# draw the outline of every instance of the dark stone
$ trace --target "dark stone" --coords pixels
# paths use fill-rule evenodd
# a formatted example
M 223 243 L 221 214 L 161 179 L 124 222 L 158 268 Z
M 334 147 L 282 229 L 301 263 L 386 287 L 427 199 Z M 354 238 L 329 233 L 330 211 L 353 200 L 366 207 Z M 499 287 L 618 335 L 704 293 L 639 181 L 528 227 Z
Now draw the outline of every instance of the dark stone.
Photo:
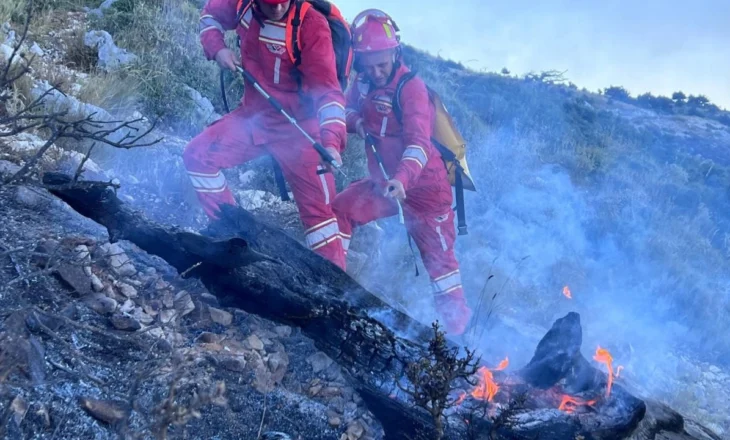
M 551 387 L 567 375 L 581 356 L 580 351 L 582 340 L 582 330 L 580 322 L 580 317 L 576 312 L 571 312 L 564 317 L 556 321 L 540 342 L 531 361 L 519 373 L 527 382 L 536 387 L 546 389 Z
M 374 310 L 388 310 L 389 306 L 358 284 L 337 267 L 278 229 L 269 227 L 241 208 L 228 205 L 221 206 L 221 219 L 211 223 L 206 233 L 217 238 L 181 236 L 178 229 L 156 224 L 123 204 L 109 189 L 91 186 L 85 189 L 51 190 L 79 212 L 106 226 L 110 236 L 132 242 L 148 253 L 159 256 L 181 272 L 201 261 L 201 244 L 212 243 L 208 263 L 191 272 L 219 299 L 222 306 L 235 308 L 293 327 L 313 340 L 316 349 L 341 366 L 346 379 L 381 423 L 387 438 L 434 438 L 433 421 L 427 412 L 418 408 L 407 394 L 398 392 L 393 378 L 403 378 L 404 367 L 419 359 L 431 336 L 429 328 L 394 310 L 395 324 L 387 325 L 372 314 Z M 521 372 L 529 400 L 511 422 L 498 427 L 489 417 L 479 417 L 468 424 L 461 422 L 475 402 L 469 398 L 456 409 L 447 429 L 445 439 L 486 438 L 539 439 L 543 440 L 627 438 L 645 415 L 646 404 L 615 384 L 610 398 L 604 398 L 606 377 L 581 356 L 582 332 L 578 313 L 571 313 L 557 321 L 539 344 L 531 361 Z M 567 384 L 576 389 L 585 389 L 583 396 L 597 400 L 593 406 L 574 414 L 557 411 L 561 388 Z M 240 238 L 260 253 L 280 257 L 281 263 L 258 260 L 250 253 L 250 263 L 233 268 L 220 262 L 232 250 L 242 251 Z M 231 392 L 231 410 L 247 410 Z M 246 321 L 246 314 L 233 312 L 237 326 Z M 511 383 L 504 380 L 502 396 L 510 396 Z M 411 330 L 409 339 L 398 337 L 399 331 Z M 255 368 L 257 373 L 268 372 L 262 365 Z M 251 327 L 257 319 L 251 316 Z M 278 429 L 290 431 L 283 425 Z
M 133 318 L 129 316 L 117 313 L 110 318 L 112 324 L 116 329 L 126 331 L 135 331 L 141 329 L 141 325 L 138 321 Z

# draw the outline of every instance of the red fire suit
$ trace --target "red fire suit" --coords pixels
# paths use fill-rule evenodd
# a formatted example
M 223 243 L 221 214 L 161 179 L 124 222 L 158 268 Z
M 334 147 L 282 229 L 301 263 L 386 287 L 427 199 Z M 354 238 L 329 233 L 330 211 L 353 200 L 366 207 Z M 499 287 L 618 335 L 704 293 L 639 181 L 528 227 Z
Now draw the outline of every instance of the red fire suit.
M 364 129 L 376 139 L 376 146 L 389 177 L 399 180 L 407 191 L 403 206 L 406 226 L 419 250 L 434 287 L 435 303 L 448 332 L 452 334 L 462 334 L 472 314 L 465 301 L 459 268 L 453 249 L 455 238 L 454 213 L 451 207 L 453 198 L 445 167 L 438 151 L 431 142 L 435 112 L 424 83 L 416 77 L 404 86 L 401 93 L 402 125 L 393 112 L 394 91 L 399 80 L 409 69 L 401 64 L 396 70 L 389 84 L 379 89 L 360 76 L 348 91 L 346 108 L 348 132 L 356 132 L 358 124 L 363 124 Z M 366 145 L 368 165 L 370 177 L 353 183 L 336 197 L 333 206 L 338 219 L 343 238 L 343 245 L 347 251 L 353 228 L 397 213 L 397 205 L 394 199 L 383 196 L 385 179 L 370 146 Z
M 337 190 L 332 173 L 316 174 L 321 167 L 318 153 L 301 133 L 259 93 L 246 80 L 241 106 L 209 126 L 187 145 L 183 157 L 191 182 L 206 213 L 215 219 L 221 203 L 235 204 L 234 198 L 221 171 L 269 153 L 278 161 L 293 193 L 305 231 L 305 240 L 308 247 L 344 269 L 345 259 L 338 222 L 331 205 Z M 280 23 L 268 20 L 252 7 L 236 22 L 238 0 L 209 0 L 202 10 L 200 21 L 200 39 L 207 59 L 213 60 L 218 51 L 225 48 L 223 31 L 234 29 L 240 38 L 242 64 L 271 96 L 280 102 L 286 111 L 316 140 L 326 147 L 333 147 L 339 152 L 344 149 L 346 138 L 344 97 L 337 78 L 331 36 L 326 18 L 312 9 L 306 13 L 300 25 L 301 63 L 295 68 L 286 49 L 286 15 Z

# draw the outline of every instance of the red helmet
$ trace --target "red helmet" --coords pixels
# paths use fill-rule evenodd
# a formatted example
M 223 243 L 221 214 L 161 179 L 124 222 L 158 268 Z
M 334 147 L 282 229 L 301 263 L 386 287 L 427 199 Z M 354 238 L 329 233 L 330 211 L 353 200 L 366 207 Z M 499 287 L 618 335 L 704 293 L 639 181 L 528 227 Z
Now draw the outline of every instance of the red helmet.
M 391 17 L 379 10 L 375 9 L 369 9 L 362 12 L 353 20 L 352 29 L 354 44 L 353 50 L 358 53 L 375 52 L 399 47 L 400 43 L 400 39 L 397 34 L 399 29 Z
M 263 3 L 273 5 L 280 4 L 284 3 L 290 0 L 261 0 Z

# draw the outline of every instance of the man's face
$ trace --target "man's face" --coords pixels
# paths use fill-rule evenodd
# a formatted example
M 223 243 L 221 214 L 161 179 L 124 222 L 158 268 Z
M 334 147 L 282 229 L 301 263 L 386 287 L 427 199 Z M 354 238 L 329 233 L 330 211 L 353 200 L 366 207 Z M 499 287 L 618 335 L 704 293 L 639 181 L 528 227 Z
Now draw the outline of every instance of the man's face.
M 283 19 L 290 7 L 291 1 L 287 1 L 279 4 L 267 4 L 263 2 L 258 3 L 260 11 L 265 15 L 267 19 L 275 21 L 279 21 Z
M 360 55 L 359 63 L 362 69 L 369 80 L 379 87 L 385 86 L 393 71 L 394 65 L 394 52 L 391 50 L 387 50 L 378 52 L 365 54 Z

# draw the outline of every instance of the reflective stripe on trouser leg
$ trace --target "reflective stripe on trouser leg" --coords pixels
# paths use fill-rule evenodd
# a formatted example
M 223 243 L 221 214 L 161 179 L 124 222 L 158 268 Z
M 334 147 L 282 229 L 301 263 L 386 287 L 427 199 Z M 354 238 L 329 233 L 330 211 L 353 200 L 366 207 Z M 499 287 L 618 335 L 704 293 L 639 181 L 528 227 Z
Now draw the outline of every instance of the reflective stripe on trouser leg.
M 344 233 L 340 231 L 340 235 L 344 252 L 346 253 L 348 252 L 351 239 L 352 236 Z
M 340 233 L 336 217 L 332 218 L 305 231 L 305 241 L 308 247 L 312 250 L 316 250 L 336 240 L 340 240 Z
M 204 173 L 188 171 L 188 175 L 195 190 L 201 193 L 214 193 L 223 192 L 227 187 L 225 176 L 219 171 L 215 173 Z
M 285 177 L 289 183 L 304 229 L 304 243 L 309 249 L 343 269 L 347 267 L 341 243 L 339 225 L 331 205 L 337 192 L 333 173 L 317 174 L 318 169 L 322 168 L 319 155 L 306 141 L 302 141 L 302 136 L 297 135 L 294 139 L 295 144 L 281 142 L 270 146 L 270 150 L 280 164 Z
M 224 175 L 219 171 L 216 173 L 204 173 L 188 171 L 188 175 L 203 209 L 209 218 L 216 219 L 218 216 L 219 206 L 223 204 L 235 205 L 235 200 L 228 186 Z
M 462 282 L 460 272 L 457 268 L 457 270 L 451 272 L 443 275 L 432 280 L 433 285 L 435 293 L 433 294 L 436 296 L 448 294 L 458 289 L 462 288 Z
M 461 278 L 459 269 L 432 280 L 435 289 L 434 298 L 436 308 L 438 313 L 443 320 L 447 331 L 452 334 L 460 334 L 464 332 L 471 317 L 472 313 L 465 301 Z

